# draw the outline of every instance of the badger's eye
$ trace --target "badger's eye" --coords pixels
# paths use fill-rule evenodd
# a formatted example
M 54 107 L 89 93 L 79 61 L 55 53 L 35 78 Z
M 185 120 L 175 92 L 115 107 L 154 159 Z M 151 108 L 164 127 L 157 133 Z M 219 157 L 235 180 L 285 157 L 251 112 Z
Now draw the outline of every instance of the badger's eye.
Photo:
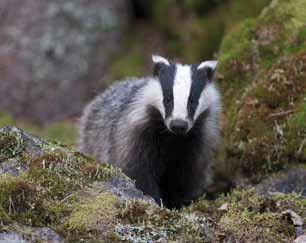
M 165 97 L 165 101 L 166 103 L 170 103 L 171 102 L 171 98 L 169 97 Z
M 195 103 L 194 97 L 193 99 L 192 97 L 189 101 L 191 105 L 194 105 Z

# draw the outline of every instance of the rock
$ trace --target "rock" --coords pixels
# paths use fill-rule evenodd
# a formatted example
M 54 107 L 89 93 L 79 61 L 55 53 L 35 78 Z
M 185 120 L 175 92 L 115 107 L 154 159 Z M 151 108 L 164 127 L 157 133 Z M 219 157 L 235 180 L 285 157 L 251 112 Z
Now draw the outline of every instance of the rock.
M 0 243 L 27 243 L 27 241 L 26 241 L 19 235 L 15 233 L 0 233 Z
M 253 182 L 257 183 L 267 174 L 287 167 L 292 164 L 306 161 L 306 122 L 305 104 L 306 94 L 306 37 L 305 32 L 306 4 L 305 0 L 274 0 L 257 18 L 245 20 L 223 39 L 219 55 L 219 62 L 217 74 L 223 94 L 224 111 L 225 113 L 223 126 L 226 148 L 226 158 L 224 162 L 225 174 L 236 175 L 236 178 L 243 177 Z
M 25 233 L 23 235 L 12 232 L 4 233 L 0 233 L 0 243 L 29 243 L 33 242 L 50 243 L 62 243 L 64 242 L 57 233 L 56 233 L 51 229 L 47 227 L 40 228 L 24 227 L 20 227 L 19 230 Z
M 42 147 L 48 143 L 35 137 L 29 135 L 25 133 L 20 129 L 13 127 L 5 127 L 0 129 L 0 175 L 6 173 L 16 176 L 21 172 L 25 171 L 28 167 L 27 163 L 22 163 L 19 157 L 21 155 L 24 153 L 31 154 L 32 157 L 38 156 L 42 154 Z
M 0 128 L 0 153 L 2 157 L 0 179 L 0 199 L 1 205 L 0 222 L 4 227 L 4 233 L 0 228 L 1 237 L 8 242 L 12 239 L 18 242 L 61 242 L 65 241 L 70 242 L 80 241 L 115 242 L 125 239 L 146 239 L 149 243 L 158 240 L 162 242 L 176 239 L 174 232 L 178 233 L 183 242 L 202 241 L 207 233 L 212 234 L 211 226 L 203 218 L 187 213 L 180 214 L 158 206 L 151 197 L 145 195 L 135 187 L 133 181 L 123 174 L 120 169 L 115 168 L 108 164 L 97 163 L 91 159 L 66 147 L 36 138 L 14 127 Z M 45 226 L 37 229 L 36 225 Z M 148 225 L 142 225 L 146 221 Z M 129 231 L 119 229 L 131 229 Z M 19 169 L 20 165 L 25 168 Z
M 0 175 L 7 173 L 14 176 L 17 176 L 21 173 L 29 169 L 31 162 L 39 163 L 41 159 L 43 167 L 47 161 L 53 161 L 59 163 L 65 163 L 64 159 L 84 159 L 80 163 L 84 166 L 83 169 L 90 175 L 96 171 L 98 164 L 86 163 L 90 161 L 90 160 L 66 148 L 48 142 L 30 135 L 17 128 L 8 126 L 0 129 L 0 154 Z M 151 200 L 151 197 L 144 196 L 142 192 L 135 188 L 134 183 L 117 169 L 113 169 L 110 166 L 110 170 L 111 176 L 106 175 L 105 180 L 99 181 L 95 181 L 92 186 L 97 189 L 107 191 L 115 195 L 122 200 L 127 199 L 132 200 L 136 199 Z M 66 158 L 66 156 L 57 158 L 56 156 L 64 153 L 68 153 L 71 158 Z M 81 171 L 74 171 L 74 173 L 78 173 Z
M 299 236 L 299 237 L 295 239 L 294 243 L 306 243 L 306 235 L 301 235 L 303 236 Z
M 21 163 L 17 160 L 14 158 L 6 160 L 3 161 L 0 161 L 0 175 L 3 174 L 7 173 L 13 176 L 18 176 L 20 172 L 25 171 L 27 168 L 27 166 Z
M 104 183 L 103 186 L 106 191 L 107 191 L 115 195 L 119 198 L 123 200 L 132 200 L 139 199 L 153 203 L 155 203 L 155 202 L 150 196 L 144 195 L 142 191 L 136 189 L 131 180 L 126 180 L 118 178 L 113 178 Z
M 81 0 L 71 0 L 67 1 L 55 0 L 38 1 L 34 0 L 25 1 L 11 0 L 2 0 L 0 4 L 0 19 L 1 23 L 0 40 L 0 109 L 16 116 L 40 122 L 57 120 L 80 112 L 86 100 L 94 94 L 94 89 L 98 88 L 97 81 L 101 79 L 103 70 L 112 52 L 116 47 L 124 29 L 128 21 L 129 9 L 128 1 L 122 0 L 95 0 L 91 1 Z
M 306 198 L 306 168 L 300 167 L 302 168 L 294 168 L 274 174 L 265 179 L 260 183 L 256 186 L 256 190 L 259 194 L 268 196 L 274 194 L 285 194 L 296 193 L 301 197 Z
M 45 228 L 38 228 L 33 230 L 32 233 L 32 238 L 31 240 L 32 242 L 35 241 L 50 243 L 62 243 L 64 242 L 60 237 L 59 235 L 49 228 L 47 227 L 43 227 Z

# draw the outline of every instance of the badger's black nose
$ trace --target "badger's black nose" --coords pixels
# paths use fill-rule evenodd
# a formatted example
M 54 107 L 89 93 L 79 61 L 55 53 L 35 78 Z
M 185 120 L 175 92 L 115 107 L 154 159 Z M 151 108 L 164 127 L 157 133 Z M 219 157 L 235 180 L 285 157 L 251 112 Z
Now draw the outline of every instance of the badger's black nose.
M 179 134 L 183 134 L 187 132 L 188 126 L 188 122 L 183 120 L 177 119 L 173 120 L 172 120 L 169 125 L 170 125 L 170 130 L 174 133 Z

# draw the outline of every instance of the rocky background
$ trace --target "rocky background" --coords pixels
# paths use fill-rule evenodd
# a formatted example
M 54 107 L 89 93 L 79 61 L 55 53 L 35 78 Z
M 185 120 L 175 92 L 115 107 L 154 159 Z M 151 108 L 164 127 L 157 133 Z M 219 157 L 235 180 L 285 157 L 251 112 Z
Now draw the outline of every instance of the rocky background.
M 3 0 L 0 4 L 0 127 L 10 125 L 21 127 L 24 131 L 10 127 L 0 129 L 0 242 L 233 242 L 291 242 L 298 237 L 297 242 L 303 242 L 303 223 L 306 219 L 306 17 L 306 0 L 262 0 L 258 1 L 224 0 L 205 1 L 191 0 L 126 1 L 122 0 L 104 1 L 67 0 L 19 1 Z M 177 211 L 170 211 L 159 207 L 134 187 L 133 183 L 117 169 L 104 164 L 99 164 L 72 150 L 77 120 L 85 103 L 111 82 L 125 77 L 146 75 L 151 72 L 151 53 L 157 53 L 188 63 L 214 58 L 219 60 L 216 80 L 222 92 L 224 107 L 222 122 L 223 139 L 215 167 L 215 182 L 209 190 L 207 195 L 190 206 Z M 55 142 L 49 142 L 28 134 L 33 134 Z

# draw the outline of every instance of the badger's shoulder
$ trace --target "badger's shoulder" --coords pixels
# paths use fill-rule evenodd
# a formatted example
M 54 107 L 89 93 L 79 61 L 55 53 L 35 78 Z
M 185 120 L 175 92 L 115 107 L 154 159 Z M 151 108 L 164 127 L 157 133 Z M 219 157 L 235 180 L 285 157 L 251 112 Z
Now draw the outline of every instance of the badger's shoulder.
M 100 106 L 100 104 L 104 104 L 104 106 L 110 104 L 110 105 L 114 105 L 122 103 L 126 103 L 131 97 L 135 95 L 135 93 L 148 82 L 148 78 L 132 78 L 121 81 L 118 81 L 114 82 L 111 86 L 104 91 L 95 98 L 92 103 L 97 104 Z
M 116 81 L 108 88 L 94 98 L 85 108 L 79 123 L 79 138 L 77 142 L 77 146 L 80 151 L 89 154 L 96 156 L 98 158 L 108 158 L 105 156 L 101 156 L 101 154 L 105 154 L 108 149 L 111 136 L 111 132 L 122 114 L 126 107 L 141 88 L 148 82 L 148 78 L 132 78 L 121 81 Z M 97 143 L 101 146 L 98 148 Z M 103 145 L 103 149 L 99 148 Z

